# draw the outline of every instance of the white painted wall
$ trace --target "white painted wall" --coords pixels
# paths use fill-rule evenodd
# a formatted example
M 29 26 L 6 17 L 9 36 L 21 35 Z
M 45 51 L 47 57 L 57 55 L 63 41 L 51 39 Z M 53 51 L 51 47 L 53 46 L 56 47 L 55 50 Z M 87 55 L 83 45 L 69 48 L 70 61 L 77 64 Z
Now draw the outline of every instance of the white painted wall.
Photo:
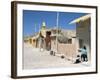
M 11 5 L 10 7 L 11 4 L 11 0 L 0 0 L 0 80 L 15 80 L 10 78 L 11 64 L 11 47 L 10 49 L 11 45 L 11 10 L 10 12 L 11 8 L 10 9 Z M 37 78 L 28 78 L 25 80 L 100 80 L 100 64 L 98 66 L 99 68 L 99 74 L 83 75 L 68 76 L 54 77 Z M 100 8 L 100 0 L 29 0 L 31 1 L 46 2 L 57 3 L 72 4 L 77 4 L 92 5 L 98 5 Z M 99 46 L 98 47 L 100 48 L 100 40 L 100 36 L 99 36 L 98 41 L 99 41 L 98 44 Z M 97 17 L 99 17 L 99 21 L 97 22 L 100 22 L 100 16 Z M 100 14 L 100 9 L 99 7 L 99 13 L 97 14 Z M 100 35 L 100 31 L 98 31 L 98 34 Z M 100 58 L 99 59 L 98 57 L 99 64 L 100 62 Z M 98 30 L 100 30 L 100 27 L 99 27 L 98 26 Z M 99 48 L 98 52 L 99 50 L 99 54 L 100 52 L 100 50 Z M 26 1 L 30 1 L 28 0 L 23 0 Z M 100 54 L 99 55 L 98 53 L 98 56 L 100 57 Z M 20 79 L 23 80 L 25 79 Z M 100 23 L 99 25 L 100 26 Z
M 90 58 L 91 54 L 91 51 L 90 53 L 91 49 L 90 47 L 91 43 L 90 45 L 91 41 L 91 36 L 90 38 L 91 34 L 91 31 L 90 33 L 91 27 L 91 23 L 90 25 L 91 19 L 86 19 L 88 20 L 83 21 L 80 23 L 76 23 L 76 27 L 77 25 L 76 30 L 76 36 L 78 39 L 79 41 L 80 39 L 84 42 L 82 42 L 82 46 L 86 46 L 88 57 L 89 61 L 91 57 Z M 81 44 L 79 43 L 78 43 L 79 45 Z M 79 47 L 80 49 L 80 46 Z

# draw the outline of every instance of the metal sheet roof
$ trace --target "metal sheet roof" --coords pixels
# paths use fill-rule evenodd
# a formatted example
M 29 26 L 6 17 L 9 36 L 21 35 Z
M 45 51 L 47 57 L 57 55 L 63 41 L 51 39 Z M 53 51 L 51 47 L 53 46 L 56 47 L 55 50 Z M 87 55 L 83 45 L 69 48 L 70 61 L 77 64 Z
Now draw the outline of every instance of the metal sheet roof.
M 79 21 L 83 21 L 89 18 L 90 18 L 90 14 L 87 14 L 87 15 L 80 17 L 70 22 L 69 24 L 78 23 Z

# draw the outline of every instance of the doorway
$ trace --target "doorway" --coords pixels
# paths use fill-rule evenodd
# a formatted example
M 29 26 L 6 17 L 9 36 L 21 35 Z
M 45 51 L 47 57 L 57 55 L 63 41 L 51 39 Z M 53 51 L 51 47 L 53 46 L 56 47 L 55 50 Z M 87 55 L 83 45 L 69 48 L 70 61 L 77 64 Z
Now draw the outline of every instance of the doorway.
M 85 42 L 81 39 L 79 39 L 79 48 L 82 48 L 83 46 L 83 42 Z

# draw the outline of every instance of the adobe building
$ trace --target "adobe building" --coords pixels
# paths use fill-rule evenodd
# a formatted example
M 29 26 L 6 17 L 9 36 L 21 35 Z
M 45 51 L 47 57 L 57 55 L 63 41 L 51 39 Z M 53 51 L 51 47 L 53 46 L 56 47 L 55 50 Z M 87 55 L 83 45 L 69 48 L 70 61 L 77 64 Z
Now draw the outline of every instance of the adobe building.
M 89 60 L 91 59 L 90 55 L 91 57 L 91 33 L 90 35 L 91 29 L 91 18 L 90 14 L 88 14 L 86 15 L 81 17 L 74 20 L 69 24 L 71 24 L 75 23 L 76 25 L 76 30 L 77 44 L 77 49 L 79 49 L 83 47 L 84 46 L 86 46 L 87 51 Z
M 52 29 L 51 33 L 52 31 L 51 35 L 52 33 L 51 38 L 52 36 L 51 41 L 51 50 L 55 52 L 55 55 L 59 56 L 63 56 L 62 55 L 67 58 L 71 60 L 76 57 L 77 53 L 76 52 L 76 42 L 75 44 L 76 40 L 76 31 L 74 30 L 65 30 L 61 29 L 63 30 L 58 29 L 58 32 L 57 29 Z M 56 33 L 57 32 L 59 33 Z
M 39 45 L 43 45 L 41 47 L 45 49 L 48 50 L 52 49 L 51 48 L 51 39 L 50 34 L 51 36 L 51 30 L 49 29 L 47 29 L 46 24 L 47 23 L 43 22 L 40 30 L 38 33 L 34 33 L 36 34 L 32 36 L 28 36 L 30 37 L 24 39 L 24 42 L 26 42 L 30 44 L 35 48 L 39 48 L 41 46 Z M 41 37 L 45 40 L 43 42 L 45 43 L 40 43 L 40 39 Z M 44 46 L 45 47 L 43 47 L 43 46 Z

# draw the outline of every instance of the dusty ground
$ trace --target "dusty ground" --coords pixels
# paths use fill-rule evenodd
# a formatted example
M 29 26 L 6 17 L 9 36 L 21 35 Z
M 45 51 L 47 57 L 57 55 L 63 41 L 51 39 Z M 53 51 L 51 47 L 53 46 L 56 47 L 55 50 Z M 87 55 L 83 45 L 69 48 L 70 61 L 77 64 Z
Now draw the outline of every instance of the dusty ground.
M 73 62 L 71 61 L 66 60 L 68 59 L 61 59 L 60 57 L 56 56 L 51 56 L 49 51 L 41 51 L 37 48 L 34 48 L 29 44 L 24 43 L 24 47 L 23 58 L 23 69 L 29 69 L 44 68 L 52 68 L 56 67 L 54 68 L 59 67 L 79 67 L 84 66 L 85 67 L 90 66 L 86 63 L 73 64 Z

